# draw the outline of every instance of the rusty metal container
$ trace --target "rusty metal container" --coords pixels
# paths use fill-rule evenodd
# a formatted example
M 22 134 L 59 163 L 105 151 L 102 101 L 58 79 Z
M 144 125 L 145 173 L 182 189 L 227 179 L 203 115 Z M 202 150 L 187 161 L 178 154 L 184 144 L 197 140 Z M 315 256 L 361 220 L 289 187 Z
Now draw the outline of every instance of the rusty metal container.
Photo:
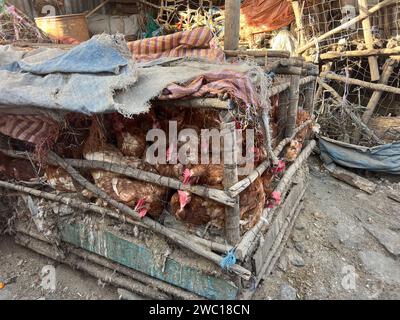
M 46 33 L 52 38 L 64 42 L 66 39 L 70 42 L 74 41 L 79 42 L 87 41 L 90 37 L 87 23 L 86 18 L 84 14 L 71 14 L 69 15 L 51 16 L 41 17 L 35 18 L 35 21 L 39 29 L 40 29 Z

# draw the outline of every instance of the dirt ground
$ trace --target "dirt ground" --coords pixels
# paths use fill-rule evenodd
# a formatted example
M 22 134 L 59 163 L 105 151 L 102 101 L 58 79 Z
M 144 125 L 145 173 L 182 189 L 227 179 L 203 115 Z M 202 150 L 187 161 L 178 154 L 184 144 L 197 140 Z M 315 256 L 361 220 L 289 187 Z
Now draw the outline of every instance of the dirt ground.
M 373 176 L 369 178 L 378 184 L 378 190 L 371 196 L 331 177 L 321 166 L 319 161 L 314 158 L 310 163 L 311 180 L 303 204 L 304 208 L 296 223 L 291 237 L 274 271 L 260 285 L 255 294 L 255 299 L 400 299 L 400 204 L 385 197 L 385 191 L 394 189 L 400 192 L 400 178 L 392 177 Z M 10 236 L 1 236 L 0 241 L 0 282 L 7 283 L 0 291 L 0 299 L 119 299 L 117 288 L 106 285 L 89 276 L 43 257 L 15 244 Z M 56 268 L 57 282 L 56 290 L 52 292 L 43 290 L 40 285 L 39 274 L 45 265 L 52 265 Z

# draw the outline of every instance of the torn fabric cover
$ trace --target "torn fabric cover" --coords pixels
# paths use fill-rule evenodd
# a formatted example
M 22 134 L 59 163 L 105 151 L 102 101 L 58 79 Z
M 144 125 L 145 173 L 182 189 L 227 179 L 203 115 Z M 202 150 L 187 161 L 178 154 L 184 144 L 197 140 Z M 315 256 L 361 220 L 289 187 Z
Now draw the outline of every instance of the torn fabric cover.
M 361 146 L 353 145 L 345 143 L 324 137 L 319 137 L 319 145 L 321 153 L 321 157 L 325 162 L 329 159 L 337 164 L 345 167 L 369 170 L 369 171 L 382 172 L 394 174 L 400 174 L 400 142 L 389 143 L 370 148 Z
M 126 44 L 122 36 L 98 35 L 67 52 L 59 50 L 38 50 L 37 55 L 33 51 L 28 57 L 17 60 L 21 53 L 14 49 L 16 59 L 12 62 L 10 49 L 0 47 L 0 105 L 19 107 L 40 107 L 55 110 L 65 110 L 90 114 L 122 109 L 127 106 L 119 105 L 114 99 L 115 93 L 134 85 L 137 80 L 137 72 Z

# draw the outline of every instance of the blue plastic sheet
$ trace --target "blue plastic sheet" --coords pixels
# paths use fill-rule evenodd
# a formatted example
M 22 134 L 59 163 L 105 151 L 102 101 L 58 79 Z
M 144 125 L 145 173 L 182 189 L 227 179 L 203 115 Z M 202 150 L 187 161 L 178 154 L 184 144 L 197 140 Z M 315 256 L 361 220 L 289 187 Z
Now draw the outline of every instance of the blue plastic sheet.
M 394 174 L 400 174 L 400 142 L 396 142 L 377 146 L 371 148 L 348 144 L 320 136 L 319 143 L 322 159 L 327 157 L 337 164 L 345 167 L 369 170 L 369 171 L 382 172 Z

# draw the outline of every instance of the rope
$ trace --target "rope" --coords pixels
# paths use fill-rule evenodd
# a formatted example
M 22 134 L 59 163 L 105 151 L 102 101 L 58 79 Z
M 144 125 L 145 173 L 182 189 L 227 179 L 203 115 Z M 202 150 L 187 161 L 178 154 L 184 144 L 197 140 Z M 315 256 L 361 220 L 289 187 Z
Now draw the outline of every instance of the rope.
M 221 268 L 229 270 L 232 266 L 236 264 L 236 260 L 235 247 L 227 252 L 227 255 L 221 259 L 220 264 Z

